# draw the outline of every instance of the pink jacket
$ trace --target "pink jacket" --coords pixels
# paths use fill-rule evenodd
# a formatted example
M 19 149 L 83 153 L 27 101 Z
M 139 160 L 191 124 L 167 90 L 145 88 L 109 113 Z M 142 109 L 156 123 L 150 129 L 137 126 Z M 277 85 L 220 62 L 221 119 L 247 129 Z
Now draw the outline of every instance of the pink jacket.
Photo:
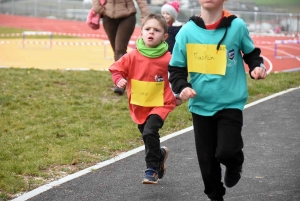
M 86 21 L 86 22 L 88 25 L 90 27 L 95 30 L 99 29 L 100 27 L 100 14 L 98 14 L 95 12 L 93 8 L 89 11 Z M 106 1 L 107 0 L 99 0 L 99 2 L 101 5 L 105 5 Z

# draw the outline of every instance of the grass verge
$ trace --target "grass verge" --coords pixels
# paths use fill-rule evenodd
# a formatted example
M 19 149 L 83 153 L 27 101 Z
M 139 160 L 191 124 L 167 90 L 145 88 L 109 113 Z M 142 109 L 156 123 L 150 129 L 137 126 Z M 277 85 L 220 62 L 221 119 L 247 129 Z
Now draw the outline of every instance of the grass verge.
M 136 125 L 132 121 L 129 115 L 126 96 L 116 96 L 112 91 L 113 87 L 110 72 L 92 71 L 71 71 L 24 69 L 8 68 L 10 69 L 0 69 L 0 144 L 0 199 L 9 200 L 19 193 L 32 190 L 44 184 L 73 173 L 137 147 L 143 144 Z M 249 98 L 248 103 L 286 89 L 300 86 L 300 72 L 270 74 L 267 79 L 255 81 L 248 78 L 249 92 Z M 191 116 L 187 109 L 187 102 L 176 108 L 168 117 L 163 128 L 160 132 L 161 137 L 192 125 Z

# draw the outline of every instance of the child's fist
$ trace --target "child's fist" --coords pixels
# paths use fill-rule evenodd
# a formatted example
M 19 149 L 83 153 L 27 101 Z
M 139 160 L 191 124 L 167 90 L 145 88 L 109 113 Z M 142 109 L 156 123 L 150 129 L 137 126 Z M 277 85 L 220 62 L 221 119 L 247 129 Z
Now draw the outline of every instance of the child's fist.
M 125 88 L 127 84 L 127 80 L 126 80 L 123 78 L 120 80 L 119 81 L 117 84 L 117 87 L 124 89 Z
M 189 87 L 187 87 L 183 89 L 180 94 L 180 99 L 184 101 L 194 97 L 196 96 L 196 92 L 191 88 Z

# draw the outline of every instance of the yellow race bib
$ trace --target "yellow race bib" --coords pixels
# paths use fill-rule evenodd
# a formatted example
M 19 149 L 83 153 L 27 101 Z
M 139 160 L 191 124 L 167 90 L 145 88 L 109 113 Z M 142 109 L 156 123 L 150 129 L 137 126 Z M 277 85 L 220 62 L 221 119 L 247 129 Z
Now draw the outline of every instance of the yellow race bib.
M 132 79 L 131 82 L 131 98 L 130 103 L 136 105 L 147 107 L 151 107 L 162 106 L 164 105 L 164 81 L 160 82 L 149 82 L 136 80 Z
M 217 45 L 207 44 L 187 44 L 187 56 L 188 68 L 188 72 L 193 72 L 205 74 L 214 74 L 225 75 L 227 62 L 226 57 L 226 46 L 222 44 L 217 52 Z

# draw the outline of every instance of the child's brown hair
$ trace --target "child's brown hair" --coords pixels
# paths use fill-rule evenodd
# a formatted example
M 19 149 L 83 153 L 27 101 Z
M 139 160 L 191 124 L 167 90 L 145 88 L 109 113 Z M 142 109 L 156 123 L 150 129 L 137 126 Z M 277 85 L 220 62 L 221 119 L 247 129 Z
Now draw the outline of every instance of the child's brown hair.
M 159 22 L 162 27 L 164 31 L 164 33 L 167 33 L 168 26 L 166 21 L 164 17 L 160 14 L 151 14 L 147 15 L 147 16 L 143 18 L 143 21 L 141 27 L 142 29 L 143 27 L 147 21 L 151 19 L 155 19 Z

